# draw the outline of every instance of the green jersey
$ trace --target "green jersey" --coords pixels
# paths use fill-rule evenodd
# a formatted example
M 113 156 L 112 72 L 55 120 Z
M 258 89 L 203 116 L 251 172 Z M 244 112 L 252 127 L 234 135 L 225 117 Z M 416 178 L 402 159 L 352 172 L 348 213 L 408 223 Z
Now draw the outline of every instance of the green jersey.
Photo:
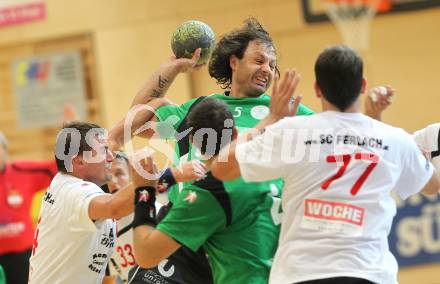
M 158 224 L 157 229 L 194 251 L 203 246 L 208 256 L 208 260 L 211 266 L 215 283 L 241 284 L 246 283 L 260 284 L 268 282 L 272 259 L 277 248 L 281 219 L 280 199 L 282 184 L 281 180 L 256 183 L 246 183 L 240 178 L 227 182 L 220 182 L 209 173 L 205 178 L 185 187 L 174 203 L 167 216 Z
M 4 273 L 3 267 L 0 265 L 0 284 L 6 284 L 6 277 Z
M 187 115 L 193 104 L 202 98 L 195 98 L 179 106 L 174 106 L 170 105 L 159 108 L 156 112 L 156 116 L 159 121 L 157 129 L 162 138 L 172 139 L 176 139 L 176 144 L 175 155 L 173 163 L 176 165 L 183 161 L 194 159 L 194 153 L 190 144 L 187 136 L 184 136 L 187 127 L 185 121 Z M 209 96 L 221 100 L 228 104 L 230 110 L 234 117 L 235 125 L 239 131 L 251 128 L 255 126 L 264 118 L 269 114 L 270 95 L 262 94 L 261 96 L 254 98 L 249 97 L 243 98 L 234 97 L 223 94 L 213 94 Z M 175 202 L 176 198 L 183 186 L 181 184 L 169 189 L 168 197 L 171 202 Z M 298 110 L 297 115 L 309 115 L 315 113 L 311 110 L 300 103 Z

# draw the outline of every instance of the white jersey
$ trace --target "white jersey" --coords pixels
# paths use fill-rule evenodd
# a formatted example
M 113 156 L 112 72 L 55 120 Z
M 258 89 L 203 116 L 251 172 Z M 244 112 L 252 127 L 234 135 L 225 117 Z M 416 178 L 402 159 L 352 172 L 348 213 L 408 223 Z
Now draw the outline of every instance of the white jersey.
M 99 186 L 67 174 L 58 173 L 54 178 L 42 201 L 39 220 L 35 235 L 32 255 L 30 259 L 30 284 L 89 284 L 102 283 L 109 257 L 113 254 L 116 237 L 116 223 L 110 219 L 100 220 L 93 222 L 88 215 L 89 204 L 93 198 L 105 194 Z
M 259 181 L 277 178 L 284 178 L 285 182 L 282 199 L 282 206 L 284 213 L 278 248 L 271 271 L 270 282 L 274 284 L 291 283 L 333 277 L 353 277 L 366 279 L 376 283 L 391 284 L 397 283 L 397 262 L 389 250 L 387 239 L 396 209 L 395 202 L 389 194 L 394 190 L 400 197 L 405 198 L 419 191 L 427 183 L 433 172 L 433 167 L 424 157 L 409 134 L 403 131 L 367 117 L 360 113 L 344 113 L 328 111 L 310 116 L 286 118 L 267 128 L 265 134 L 260 136 L 249 142 L 238 145 L 236 152 L 243 178 L 247 181 Z
M 437 123 L 429 125 L 423 129 L 415 132 L 413 136 L 418 146 L 431 155 L 432 162 L 437 171 L 440 171 L 440 123 Z
M 111 257 L 108 265 L 109 269 L 110 275 L 118 275 L 124 283 L 128 281 L 128 273 L 130 269 L 136 265 L 134 256 L 132 227 L 131 224 L 133 220 L 133 213 L 118 220 L 117 221 L 117 241 L 115 251 Z

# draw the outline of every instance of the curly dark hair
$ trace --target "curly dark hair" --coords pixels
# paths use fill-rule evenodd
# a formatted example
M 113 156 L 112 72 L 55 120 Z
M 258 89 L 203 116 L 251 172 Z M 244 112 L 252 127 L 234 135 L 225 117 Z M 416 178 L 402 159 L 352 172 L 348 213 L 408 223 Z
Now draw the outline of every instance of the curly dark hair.
M 234 30 L 222 36 L 216 45 L 211 57 L 209 64 L 209 72 L 210 76 L 216 79 L 217 83 L 224 89 L 230 89 L 232 81 L 232 71 L 229 62 L 231 56 L 233 55 L 242 60 L 245 51 L 248 46 L 249 42 L 256 40 L 257 41 L 272 47 L 276 50 L 272 39 L 269 34 L 258 21 L 256 18 L 249 18 L 245 20 L 243 27 Z M 280 74 L 278 67 L 276 65 L 275 69 L 276 75 L 279 76 Z

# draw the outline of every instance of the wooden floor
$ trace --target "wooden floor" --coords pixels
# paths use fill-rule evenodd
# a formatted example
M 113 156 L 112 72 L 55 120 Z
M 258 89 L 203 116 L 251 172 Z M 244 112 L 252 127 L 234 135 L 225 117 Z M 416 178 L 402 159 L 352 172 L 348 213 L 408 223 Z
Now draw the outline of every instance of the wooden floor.
M 440 284 L 440 263 L 436 264 L 424 266 L 418 266 L 410 268 L 406 268 L 400 269 L 399 276 L 399 284 Z

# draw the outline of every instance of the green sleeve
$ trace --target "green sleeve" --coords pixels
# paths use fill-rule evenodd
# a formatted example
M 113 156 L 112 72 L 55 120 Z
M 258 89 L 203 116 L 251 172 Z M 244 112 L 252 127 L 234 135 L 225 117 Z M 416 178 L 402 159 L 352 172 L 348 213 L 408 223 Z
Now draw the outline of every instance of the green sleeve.
M 310 115 L 315 114 L 315 112 L 309 108 L 300 103 L 298 108 L 297 115 Z
M 163 106 L 157 109 L 155 114 L 158 120 L 156 128 L 157 131 L 160 135 L 160 137 L 165 139 L 174 137 L 174 134 L 178 127 L 186 117 L 189 109 L 194 102 L 198 99 L 195 98 L 181 105 L 171 105 Z
M 3 269 L 1 265 L 0 266 L 0 284 L 6 284 L 6 277 Z
M 220 229 L 225 227 L 226 223 L 226 219 L 225 214 L 219 203 L 209 191 L 203 190 L 192 190 L 184 189 L 179 196 L 177 202 L 172 207 L 164 219 L 158 225 L 156 229 L 171 237 L 181 244 L 189 248 L 196 252 L 208 239 L 211 235 Z

